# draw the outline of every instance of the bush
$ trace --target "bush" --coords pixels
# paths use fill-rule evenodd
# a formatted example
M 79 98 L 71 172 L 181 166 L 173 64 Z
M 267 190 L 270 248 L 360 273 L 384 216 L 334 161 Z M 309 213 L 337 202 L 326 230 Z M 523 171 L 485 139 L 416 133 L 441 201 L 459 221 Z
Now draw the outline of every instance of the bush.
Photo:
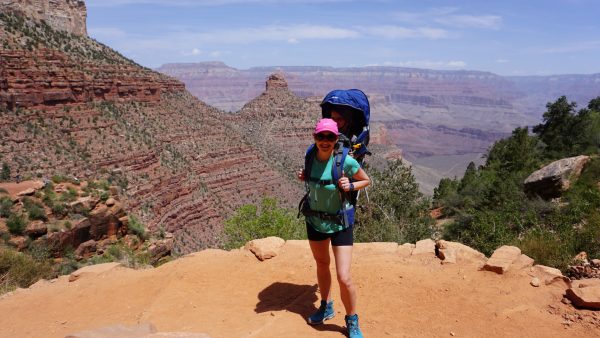
M 28 213 L 30 221 L 31 220 L 44 220 L 44 221 L 48 219 L 42 205 L 28 198 L 23 199 L 24 206 L 25 208 Z
M 44 278 L 49 279 L 54 276 L 50 265 L 46 262 L 41 262 L 37 261 L 25 254 L 6 249 L 0 249 L 0 276 L 3 276 L 0 280 L 0 294 L 11 291 L 18 287 L 27 288 L 40 279 Z
M 245 205 L 239 208 L 232 217 L 225 221 L 223 244 L 224 249 L 232 249 L 240 247 L 250 240 L 272 236 L 277 236 L 285 240 L 292 239 L 306 239 L 306 230 L 303 219 L 298 219 L 295 213 L 284 208 L 278 207 L 276 198 L 264 198 L 259 206 L 253 205 Z
M 12 234 L 18 235 L 22 234 L 25 229 L 26 223 L 25 219 L 21 216 L 16 214 L 12 214 L 8 219 L 6 224 L 9 230 Z
M 13 205 L 13 201 L 8 197 L 7 196 L 3 196 L 1 197 L 0 198 L 0 217 L 9 218 L 11 214 L 12 214 L 11 209 Z
M 133 215 L 130 215 L 129 218 L 128 228 L 131 233 L 137 235 L 139 238 L 144 239 L 145 237 L 145 227 L 143 223 L 141 223 L 137 217 Z
M 411 242 L 413 243 L 419 240 L 432 237 L 434 230 L 432 226 L 434 221 L 429 216 L 428 208 L 430 204 L 429 200 L 420 193 L 418 185 L 412 173 L 411 168 L 404 165 L 401 160 L 391 161 L 385 170 L 367 169 L 373 183 L 369 190 L 369 201 L 364 194 L 358 202 L 359 206 L 357 214 L 357 221 L 355 227 L 355 237 L 357 242 L 374 242 L 385 241 L 401 243 Z

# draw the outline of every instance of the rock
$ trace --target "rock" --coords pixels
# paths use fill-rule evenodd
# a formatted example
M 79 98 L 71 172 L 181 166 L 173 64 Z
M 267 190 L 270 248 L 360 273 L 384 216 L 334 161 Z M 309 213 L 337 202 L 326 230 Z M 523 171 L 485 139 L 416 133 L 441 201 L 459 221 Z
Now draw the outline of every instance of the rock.
M 34 221 L 28 224 L 25 230 L 25 234 L 32 238 L 36 238 L 45 235 L 47 232 L 47 225 L 42 221 L 37 220 L 39 221 Z
M 578 178 L 582 170 L 590 160 L 589 156 L 582 155 L 574 157 L 562 159 L 551 163 L 543 168 L 532 173 L 524 182 L 526 192 L 531 195 L 537 195 L 545 199 L 550 199 L 560 197 L 563 192 L 569 189 L 572 181 Z
M 76 250 L 75 252 L 75 256 L 80 259 L 83 258 L 89 258 L 94 253 L 97 251 L 97 243 L 95 240 L 91 239 L 90 240 L 80 244 Z
M 572 261 L 575 264 L 587 264 L 589 263 L 587 253 L 585 252 L 581 252 L 575 256 Z
M 430 254 L 434 255 L 435 253 L 435 242 L 431 239 L 426 239 L 416 242 L 414 250 L 413 250 L 411 255 L 413 256 L 421 254 Z
M 600 259 L 592 259 L 591 262 L 591 264 L 597 267 L 600 267 Z
M 9 239 L 8 243 L 13 246 L 19 251 L 21 251 L 27 248 L 27 241 L 26 237 L 22 236 L 17 236 Z
M 501 274 L 505 273 L 513 262 L 517 260 L 521 254 L 521 250 L 519 248 L 512 246 L 502 246 L 494 251 L 494 252 L 483 267 L 483 270 L 492 271 Z
M 31 196 L 35 194 L 36 190 L 33 188 L 28 188 L 28 189 L 21 191 L 17 193 L 17 196 Z
M 110 207 L 115 205 L 116 201 L 115 199 L 111 197 L 110 199 L 109 197 L 105 203 L 106 205 Z
M 539 287 L 540 286 L 540 282 L 539 278 L 535 277 L 531 280 L 530 285 L 531 285 L 535 287 Z
M 461 243 L 442 240 L 436 241 L 436 246 L 439 251 L 447 249 L 453 249 L 455 252 L 457 261 L 463 261 L 477 263 L 483 263 L 486 258 L 484 254 L 472 248 Z
M 174 239 L 162 239 L 164 240 L 159 240 L 153 243 L 148 246 L 148 251 L 150 255 L 150 263 L 155 264 L 163 257 L 170 255 L 174 245 Z
M 138 237 L 138 236 L 130 234 L 125 235 L 122 240 L 124 242 L 127 247 L 133 250 L 137 250 L 142 242 Z
M 112 197 L 114 197 L 118 196 L 118 187 L 116 186 L 110 186 L 109 188 L 109 192 Z
M 600 309 L 600 280 L 596 279 L 587 279 L 583 280 L 577 280 L 572 283 L 571 288 L 567 289 L 566 295 L 573 304 L 578 307 L 594 309 Z
M 119 220 L 124 227 L 128 227 L 129 225 L 129 217 L 127 216 L 122 216 L 124 217 L 120 217 Z
M 275 257 L 279 252 L 281 248 L 286 242 L 281 238 L 272 236 L 266 238 L 253 240 L 246 243 L 244 248 L 252 252 L 258 259 L 262 261 Z
M 534 260 L 526 255 L 522 254 L 511 264 L 510 269 L 513 270 L 519 270 L 529 268 L 533 266 L 534 262 Z
M 86 266 L 81 268 L 77 270 L 69 275 L 69 282 L 75 281 L 83 277 L 99 275 L 105 273 L 121 266 L 121 263 L 111 262 L 113 263 L 108 263 Z
M 457 253 L 455 249 L 453 248 L 445 248 L 443 249 L 439 249 L 438 254 L 438 258 L 439 256 L 441 260 L 442 258 L 442 264 L 452 264 L 456 263 L 457 257 Z
M 531 268 L 531 272 L 532 272 L 534 276 L 538 277 L 545 285 L 549 285 L 562 282 L 564 283 L 565 287 L 568 287 L 569 279 L 563 276 L 560 270 L 551 267 L 540 265 L 536 265 Z

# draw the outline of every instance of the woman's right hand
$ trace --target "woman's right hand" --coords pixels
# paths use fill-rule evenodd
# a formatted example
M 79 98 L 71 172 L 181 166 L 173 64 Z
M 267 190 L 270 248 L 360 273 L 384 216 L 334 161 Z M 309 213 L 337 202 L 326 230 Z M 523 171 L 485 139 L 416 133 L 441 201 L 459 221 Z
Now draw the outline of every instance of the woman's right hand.
M 297 173 L 297 176 L 299 180 L 304 181 L 304 169 L 300 169 Z

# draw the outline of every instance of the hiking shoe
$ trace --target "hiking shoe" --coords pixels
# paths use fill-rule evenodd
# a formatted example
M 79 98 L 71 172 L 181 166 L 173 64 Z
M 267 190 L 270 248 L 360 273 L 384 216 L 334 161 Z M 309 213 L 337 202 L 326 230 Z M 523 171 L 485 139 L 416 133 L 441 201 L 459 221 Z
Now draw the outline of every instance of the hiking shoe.
M 322 300 L 319 309 L 312 315 L 308 319 L 308 323 L 312 325 L 316 325 L 321 324 L 326 320 L 333 318 L 335 314 L 333 307 L 333 301 L 325 302 L 327 301 Z
M 346 325 L 348 332 L 348 337 L 351 338 L 363 338 L 363 336 L 358 323 L 358 316 L 359 315 L 355 314 L 351 316 L 346 315 L 345 318 Z

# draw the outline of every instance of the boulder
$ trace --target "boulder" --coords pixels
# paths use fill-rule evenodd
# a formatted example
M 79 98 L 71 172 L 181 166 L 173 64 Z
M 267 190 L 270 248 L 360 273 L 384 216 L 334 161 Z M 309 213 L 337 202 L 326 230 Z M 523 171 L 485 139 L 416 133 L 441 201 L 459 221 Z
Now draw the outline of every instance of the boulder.
M 582 280 L 577 280 L 572 283 L 571 288 L 567 289 L 566 294 L 567 298 L 572 302 L 572 304 L 578 307 L 594 309 L 596 310 L 600 309 L 600 279 L 586 279 Z
M 517 260 L 521 254 L 521 250 L 517 247 L 511 246 L 502 246 L 494 251 L 494 252 L 483 267 L 483 270 L 491 271 L 495 272 L 499 274 L 503 274 L 507 271 L 511 264 Z
M 472 248 L 461 243 L 442 240 L 438 240 L 436 244 L 437 253 L 439 258 L 445 260 L 446 258 L 439 257 L 442 255 L 445 257 L 451 255 L 448 251 L 454 251 L 455 256 L 456 260 L 469 262 L 476 263 L 483 263 L 486 258 L 484 254 Z
M 46 234 L 48 230 L 46 224 L 42 221 L 37 220 L 32 222 L 28 224 L 25 230 L 25 234 L 32 238 L 36 238 L 42 236 Z
M 435 253 L 435 242 L 431 239 L 425 239 L 417 242 L 416 242 L 414 250 L 412 251 L 412 255 L 426 254 L 430 254 L 434 255 Z
M 534 263 L 534 259 L 533 259 L 528 256 L 524 254 L 522 254 L 510 265 L 510 270 L 518 270 L 530 268 L 532 267 Z
M 252 252 L 259 260 L 263 261 L 277 256 L 281 248 L 286 242 L 281 238 L 272 236 L 266 238 L 253 240 L 246 243 L 244 248 Z
M 529 269 L 533 275 L 543 281 L 544 285 L 549 285 L 557 283 L 563 283 L 567 288 L 569 284 L 569 279 L 563 276 L 561 271 L 555 268 L 550 267 L 541 265 L 536 265 Z
M 95 240 L 91 239 L 90 240 L 80 244 L 75 251 L 75 257 L 79 259 L 92 257 L 91 256 L 96 252 L 97 248 L 97 243 Z
M 148 246 L 148 251 L 150 255 L 150 264 L 156 264 L 161 258 L 166 256 L 170 254 L 174 246 L 174 239 L 162 239 L 164 240 L 159 240 L 153 243 Z
M 33 188 L 30 188 L 26 189 L 17 193 L 17 196 L 31 196 L 35 194 L 36 190 Z
M 27 248 L 27 241 L 26 237 L 22 236 L 17 236 L 9 239 L 8 243 L 13 246 L 19 251 L 21 251 Z
M 564 191 L 568 190 L 572 181 L 578 178 L 582 170 L 590 160 L 589 156 L 580 155 L 575 157 L 567 158 L 556 161 L 531 174 L 524 182 L 526 192 L 530 195 L 536 195 L 546 199 L 550 199 L 560 197 Z

